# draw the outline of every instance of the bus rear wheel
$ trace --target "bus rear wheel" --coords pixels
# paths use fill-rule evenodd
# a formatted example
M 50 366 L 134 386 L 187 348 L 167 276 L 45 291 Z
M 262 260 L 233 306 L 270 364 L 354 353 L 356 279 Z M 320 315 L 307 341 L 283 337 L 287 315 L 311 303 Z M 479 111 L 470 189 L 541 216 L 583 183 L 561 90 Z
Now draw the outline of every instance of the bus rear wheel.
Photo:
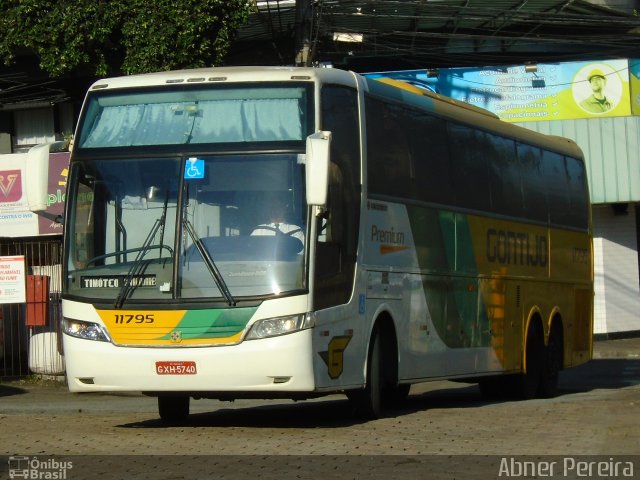
M 544 349 L 544 354 L 543 367 L 539 390 L 540 396 L 546 398 L 550 398 L 557 395 L 559 374 L 563 367 L 563 338 L 562 325 L 556 320 L 551 329 L 547 345 Z
M 537 396 L 544 367 L 544 342 L 541 328 L 537 322 L 533 322 L 529 327 L 526 339 L 526 371 L 518 376 L 516 392 L 519 397 L 523 399 L 531 399 Z
M 169 424 L 175 424 L 183 422 L 186 420 L 189 414 L 190 406 L 190 397 L 188 396 L 162 395 L 164 396 L 158 396 L 158 407 L 159 415 L 162 421 Z

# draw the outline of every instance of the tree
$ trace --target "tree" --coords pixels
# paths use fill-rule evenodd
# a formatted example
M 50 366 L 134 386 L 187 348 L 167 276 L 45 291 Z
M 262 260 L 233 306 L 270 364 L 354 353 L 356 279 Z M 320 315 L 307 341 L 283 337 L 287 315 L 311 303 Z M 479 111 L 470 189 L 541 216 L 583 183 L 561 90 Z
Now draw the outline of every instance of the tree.
M 103 76 L 115 74 L 130 74 L 181 68 L 190 68 L 222 64 L 236 30 L 247 20 L 252 7 L 250 0 L 0 0 L 0 57 L 8 66 L 19 54 L 34 53 L 39 60 L 40 68 L 55 78 L 74 71 L 81 71 L 91 75 Z

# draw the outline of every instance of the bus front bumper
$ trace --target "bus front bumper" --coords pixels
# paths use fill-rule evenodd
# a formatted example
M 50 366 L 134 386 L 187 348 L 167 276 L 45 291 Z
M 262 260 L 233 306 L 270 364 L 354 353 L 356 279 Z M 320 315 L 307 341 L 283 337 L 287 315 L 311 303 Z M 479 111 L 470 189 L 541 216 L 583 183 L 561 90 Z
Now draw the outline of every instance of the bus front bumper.
M 118 391 L 167 392 L 236 392 L 236 397 L 253 396 L 260 392 L 270 393 L 277 397 L 286 392 L 313 392 L 315 388 L 313 371 L 312 344 L 312 331 L 308 329 L 290 334 L 264 339 L 245 341 L 233 346 L 156 348 L 144 347 L 119 347 L 111 343 L 87 340 L 64 335 L 64 348 L 69 390 L 73 392 L 114 392 Z

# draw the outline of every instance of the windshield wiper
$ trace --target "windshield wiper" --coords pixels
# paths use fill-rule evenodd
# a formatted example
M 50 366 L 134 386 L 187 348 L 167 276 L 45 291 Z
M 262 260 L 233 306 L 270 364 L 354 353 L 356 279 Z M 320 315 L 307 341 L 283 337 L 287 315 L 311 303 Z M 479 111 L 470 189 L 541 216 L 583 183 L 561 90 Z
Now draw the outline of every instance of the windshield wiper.
M 113 307 L 117 309 L 121 309 L 124 302 L 133 292 L 138 284 L 143 282 L 133 282 L 133 279 L 139 276 L 143 273 L 146 266 L 142 263 L 147 252 L 151 249 L 153 240 L 159 229 L 161 229 L 161 235 L 164 236 L 164 230 L 168 205 L 168 193 L 167 191 L 161 217 L 155 221 L 143 244 L 140 248 L 127 274 L 123 280 L 123 284 L 117 296 Z M 162 248 L 160 248 L 160 256 L 162 252 Z M 160 244 L 162 246 L 162 237 Z
M 225 281 L 208 251 L 201 239 L 197 234 L 188 219 L 184 218 L 183 220 L 183 224 L 192 240 L 196 248 L 202 257 L 209 272 L 216 283 L 217 287 L 225 298 L 229 306 L 236 306 L 236 301 L 232 295 Z

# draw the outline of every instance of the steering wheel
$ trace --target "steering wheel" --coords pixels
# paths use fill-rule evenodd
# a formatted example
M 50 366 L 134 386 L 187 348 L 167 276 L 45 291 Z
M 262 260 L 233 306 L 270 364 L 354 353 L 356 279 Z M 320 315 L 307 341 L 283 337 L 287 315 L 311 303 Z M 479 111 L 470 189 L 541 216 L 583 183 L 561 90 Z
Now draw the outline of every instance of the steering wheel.
M 296 228 L 287 232 L 284 232 L 278 228 L 270 225 L 259 225 L 253 229 L 254 233 L 257 230 L 266 230 L 274 232 L 275 235 L 281 234 L 282 235 L 292 236 L 297 233 L 302 232 L 302 228 Z

